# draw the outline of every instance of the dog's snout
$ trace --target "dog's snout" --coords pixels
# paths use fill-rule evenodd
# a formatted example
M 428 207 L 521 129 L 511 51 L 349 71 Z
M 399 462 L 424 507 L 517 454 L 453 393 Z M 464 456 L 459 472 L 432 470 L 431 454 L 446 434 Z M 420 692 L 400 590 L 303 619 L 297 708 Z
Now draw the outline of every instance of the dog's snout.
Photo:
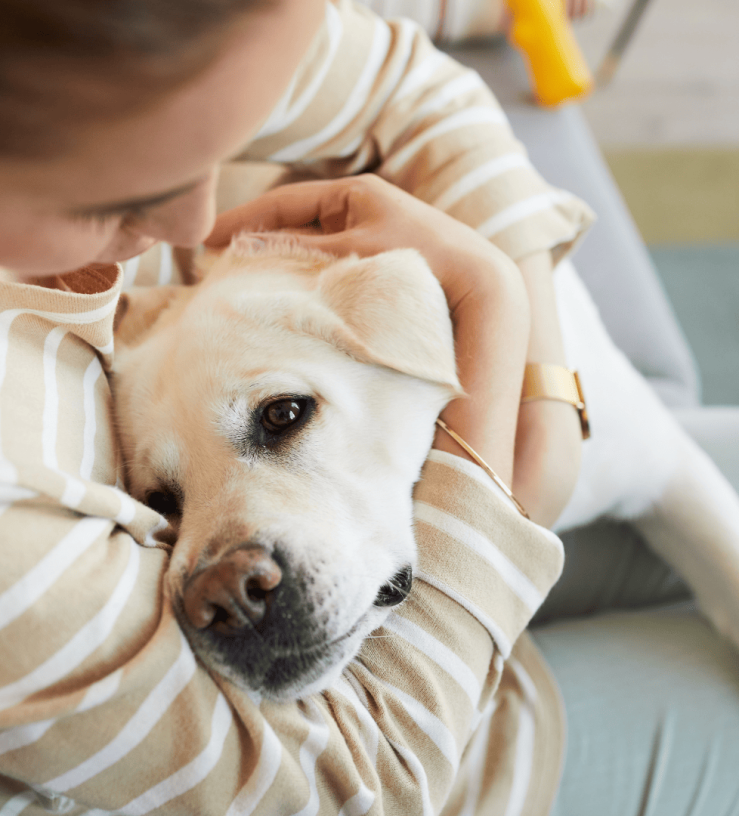
M 282 570 L 262 547 L 250 547 L 233 551 L 216 563 L 206 568 L 189 581 L 183 593 L 183 608 L 189 622 L 195 629 L 202 630 L 210 628 L 225 634 L 238 634 L 245 626 L 258 626 L 268 613 L 272 592 L 278 587 L 282 579 Z

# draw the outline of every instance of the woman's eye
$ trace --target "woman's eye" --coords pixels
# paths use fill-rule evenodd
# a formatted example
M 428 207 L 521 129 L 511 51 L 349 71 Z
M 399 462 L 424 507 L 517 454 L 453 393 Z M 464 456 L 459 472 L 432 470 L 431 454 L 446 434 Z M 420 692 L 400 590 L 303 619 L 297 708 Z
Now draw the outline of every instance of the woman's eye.
M 76 213 L 73 217 L 75 221 L 85 224 L 91 224 L 101 227 L 106 226 L 112 222 L 116 221 L 139 220 L 146 217 L 148 213 L 148 209 L 144 207 L 133 207 L 121 211 L 97 212 L 96 211 Z
M 307 404 L 307 399 L 285 398 L 270 403 L 264 408 L 261 419 L 262 426 L 270 433 L 277 434 L 284 432 L 300 419 L 304 412 Z
M 145 501 L 146 505 L 159 514 L 166 517 L 179 514 L 180 511 L 178 498 L 172 492 L 160 490 L 150 492 L 146 494 Z
M 104 227 L 113 221 L 121 218 L 121 215 L 116 213 L 107 213 L 103 212 L 99 213 L 91 212 L 89 213 L 80 213 L 74 215 L 73 220 L 78 223 L 91 225 L 99 227 Z

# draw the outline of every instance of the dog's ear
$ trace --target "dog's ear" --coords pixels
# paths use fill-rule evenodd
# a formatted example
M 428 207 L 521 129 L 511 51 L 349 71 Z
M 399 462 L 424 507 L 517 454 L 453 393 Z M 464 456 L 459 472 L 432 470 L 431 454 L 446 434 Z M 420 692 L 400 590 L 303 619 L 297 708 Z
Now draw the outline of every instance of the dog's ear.
M 441 287 L 421 255 L 412 249 L 390 251 L 370 258 L 345 258 L 330 265 L 320 273 L 318 291 L 321 299 L 342 322 L 342 328 L 332 341 L 357 358 L 446 386 L 455 394 L 463 393 L 456 374 L 453 332 L 446 299 Z
M 114 321 L 114 329 L 116 346 L 132 346 L 137 345 L 144 339 L 166 309 L 170 306 L 177 296 L 190 290 L 184 287 L 173 285 L 174 286 L 134 287 L 121 294 L 116 311 Z

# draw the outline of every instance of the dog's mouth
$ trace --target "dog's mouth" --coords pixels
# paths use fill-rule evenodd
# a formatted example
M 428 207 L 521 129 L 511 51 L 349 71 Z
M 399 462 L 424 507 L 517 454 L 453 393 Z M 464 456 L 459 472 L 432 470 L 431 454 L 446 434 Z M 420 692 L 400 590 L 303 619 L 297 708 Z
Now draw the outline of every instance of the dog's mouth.
M 364 637 L 380 623 L 385 610 L 402 602 L 408 595 L 412 581 L 412 568 L 407 566 L 398 571 L 378 592 L 372 605 L 366 609 L 340 634 L 328 635 L 334 625 L 331 613 L 314 600 L 309 590 L 310 579 L 291 568 L 279 549 L 268 553 L 259 546 L 237 549 L 210 571 L 204 570 L 187 581 L 182 594 L 173 599 L 176 616 L 193 649 L 206 666 L 240 686 L 276 701 L 295 699 L 307 690 L 316 690 L 323 679 L 336 675 L 357 652 Z
M 240 678 L 242 685 L 245 679 L 249 688 L 261 692 L 266 698 L 281 702 L 302 696 L 307 688 L 322 680 L 331 669 L 350 660 L 359 648 L 363 636 L 362 631 L 366 624 L 366 614 L 345 633 L 328 641 L 308 647 L 279 649 L 272 651 L 260 679 L 253 667 L 249 666 L 249 678 Z
M 374 606 L 379 607 L 388 607 L 397 606 L 405 600 L 410 592 L 413 579 L 413 572 L 410 564 L 402 568 L 384 585 L 380 589 L 374 602 Z
M 241 632 L 229 632 L 214 630 L 196 631 L 183 617 L 181 606 L 177 617 L 194 651 L 206 666 L 246 690 L 259 693 L 265 698 L 277 702 L 284 702 L 299 698 L 335 668 L 348 662 L 358 650 L 367 627 L 368 613 L 363 614 L 345 633 L 330 639 L 320 639 L 316 631 L 310 640 L 305 639 L 305 630 L 311 627 L 307 620 L 299 621 L 297 628 L 302 632 L 286 632 L 283 637 L 265 637 L 253 627 L 244 628 Z

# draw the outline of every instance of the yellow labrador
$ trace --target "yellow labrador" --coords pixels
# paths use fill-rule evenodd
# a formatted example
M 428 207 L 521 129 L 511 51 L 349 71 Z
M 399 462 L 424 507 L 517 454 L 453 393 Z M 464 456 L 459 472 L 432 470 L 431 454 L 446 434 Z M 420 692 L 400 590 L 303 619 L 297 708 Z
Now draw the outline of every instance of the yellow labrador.
M 432 441 L 435 417 L 458 392 L 451 326 L 444 294 L 420 255 L 409 249 L 366 259 L 342 259 L 298 248 L 287 236 L 237 239 L 199 285 L 130 292 L 117 334 L 116 409 L 130 492 L 169 518 L 176 539 L 165 587 L 182 628 L 196 653 L 208 666 L 241 685 L 274 700 L 291 699 L 325 687 L 356 653 L 362 641 L 409 592 L 415 560 L 411 492 Z

